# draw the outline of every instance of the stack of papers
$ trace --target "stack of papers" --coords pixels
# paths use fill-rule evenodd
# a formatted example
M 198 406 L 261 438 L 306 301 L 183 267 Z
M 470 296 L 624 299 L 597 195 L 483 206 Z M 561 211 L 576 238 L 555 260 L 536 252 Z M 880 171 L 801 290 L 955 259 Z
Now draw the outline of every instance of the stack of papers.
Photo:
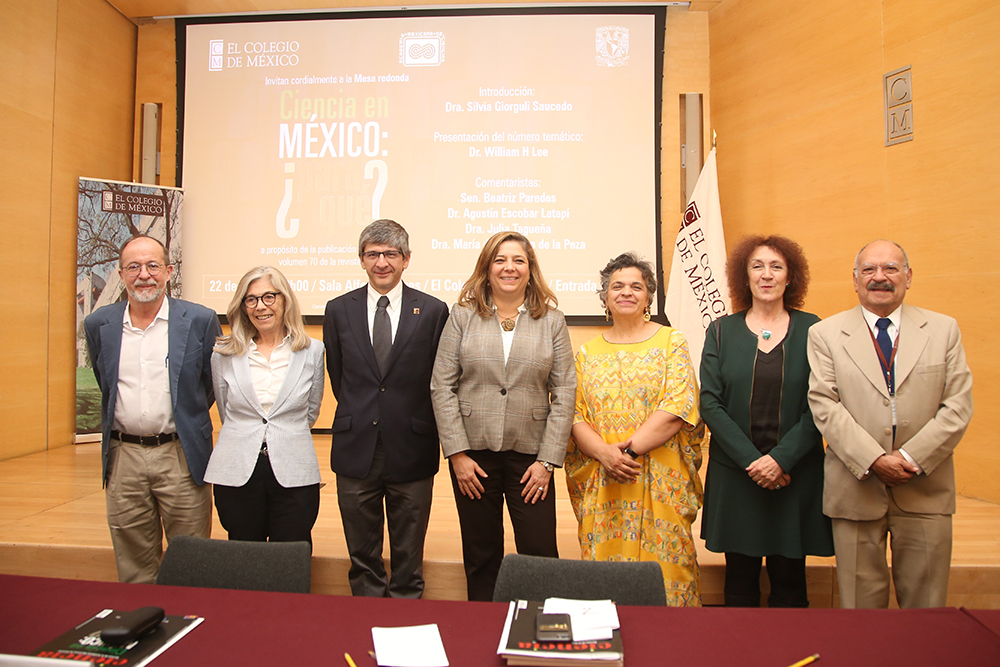
M 610 601 L 588 601 L 551 598 L 543 602 L 519 600 L 511 602 L 497 652 L 504 658 L 509 666 L 520 665 L 550 667 L 568 667 L 574 665 L 599 665 L 603 667 L 620 667 L 623 663 L 623 653 L 617 613 L 614 603 Z M 540 641 L 536 639 L 536 617 L 542 613 L 570 613 L 573 642 Z

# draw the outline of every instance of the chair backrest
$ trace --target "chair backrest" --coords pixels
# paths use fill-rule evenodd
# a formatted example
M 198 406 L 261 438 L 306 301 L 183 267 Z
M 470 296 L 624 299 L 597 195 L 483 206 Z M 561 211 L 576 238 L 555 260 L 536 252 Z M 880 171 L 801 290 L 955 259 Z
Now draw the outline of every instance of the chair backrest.
M 666 606 L 666 598 L 662 570 L 657 562 L 583 561 L 509 554 L 504 557 L 499 572 L 493 597 L 493 601 L 509 601 L 518 599 L 542 601 L 550 597 L 577 599 L 610 599 L 622 605 Z
M 255 542 L 219 540 L 187 536 L 176 536 L 171 540 L 162 560 L 156 584 L 168 585 L 266 591 L 309 593 L 311 584 L 311 545 L 307 542 Z

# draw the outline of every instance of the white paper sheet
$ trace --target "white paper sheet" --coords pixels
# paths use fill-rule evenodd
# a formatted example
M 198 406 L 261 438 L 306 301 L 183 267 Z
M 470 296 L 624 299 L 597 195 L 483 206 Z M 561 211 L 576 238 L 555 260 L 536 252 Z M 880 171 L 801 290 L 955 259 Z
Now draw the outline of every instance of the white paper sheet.
M 449 664 L 437 624 L 397 627 L 390 628 L 382 627 L 372 627 L 372 635 L 377 664 L 383 667 L 448 667 Z

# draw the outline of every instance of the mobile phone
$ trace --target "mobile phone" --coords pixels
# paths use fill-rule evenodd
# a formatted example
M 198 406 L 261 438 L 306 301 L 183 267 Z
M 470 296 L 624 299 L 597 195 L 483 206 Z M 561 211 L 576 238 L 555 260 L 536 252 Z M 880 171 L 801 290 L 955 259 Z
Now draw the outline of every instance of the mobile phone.
M 570 619 L 570 615 L 565 613 L 541 613 L 536 616 L 536 639 L 539 641 L 550 641 L 567 642 L 572 641 L 572 636 Z

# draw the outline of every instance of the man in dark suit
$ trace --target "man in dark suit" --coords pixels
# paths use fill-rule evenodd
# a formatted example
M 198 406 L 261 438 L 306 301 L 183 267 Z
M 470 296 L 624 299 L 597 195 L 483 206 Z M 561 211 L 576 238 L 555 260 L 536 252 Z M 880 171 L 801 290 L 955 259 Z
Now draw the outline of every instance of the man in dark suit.
M 213 397 L 210 357 L 221 328 L 216 313 L 200 305 L 166 297 L 167 284 L 173 272 L 163 245 L 152 237 L 141 235 L 129 239 L 121 248 L 119 274 L 127 292 L 127 300 L 102 307 L 86 318 L 84 325 L 91 363 L 102 394 L 102 477 L 106 490 L 106 507 L 119 578 L 121 582 L 154 583 L 158 573 L 164 532 L 169 542 L 175 535 L 210 536 L 211 526 L 211 487 L 202 480 L 212 449 L 212 424 L 209 412 Z
M 351 564 L 349 578 L 353 595 L 419 598 L 423 592 L 422 559 L 432 497 L 433 478 L 439 467 L 439 444 L 429 385 L 439 339 L 449 313 L 441 300 L 408 287 L 400 281 L 411 257 L 406 230 L 393 220 L 375 220 L 362 231 L 358 245 L 360 258 L 370 284 L 327 302 L 324 324 L 324 339 L 331 386 L 338 402 L 332 432 L 331 467 L 337 475 L 338 497 Z M 391 579 L 387 576 L 382 562 L 384 515 L 389 526 Z
M 828 443 L 825 462 L 824 513 L 831 517 L 842 608 L 887 608 L 890 572 L 886 559 L 887 533 L 892 539 L 892 578 L 900 608 L 945 606 L 950 568 L 955 490 L 953 452 L 965 432 L 973 413 L 971 372 L 967 365 L 957 322 L 950 317 L 903 303 L 913 275 L 904 250 L 896 243 L 879 239 L 863 247 L 856 259 L 853 279 L 860 305 L 816 324 L 809 331 L 808 353 L 811 370 L 809 401 L 816 424 Z

